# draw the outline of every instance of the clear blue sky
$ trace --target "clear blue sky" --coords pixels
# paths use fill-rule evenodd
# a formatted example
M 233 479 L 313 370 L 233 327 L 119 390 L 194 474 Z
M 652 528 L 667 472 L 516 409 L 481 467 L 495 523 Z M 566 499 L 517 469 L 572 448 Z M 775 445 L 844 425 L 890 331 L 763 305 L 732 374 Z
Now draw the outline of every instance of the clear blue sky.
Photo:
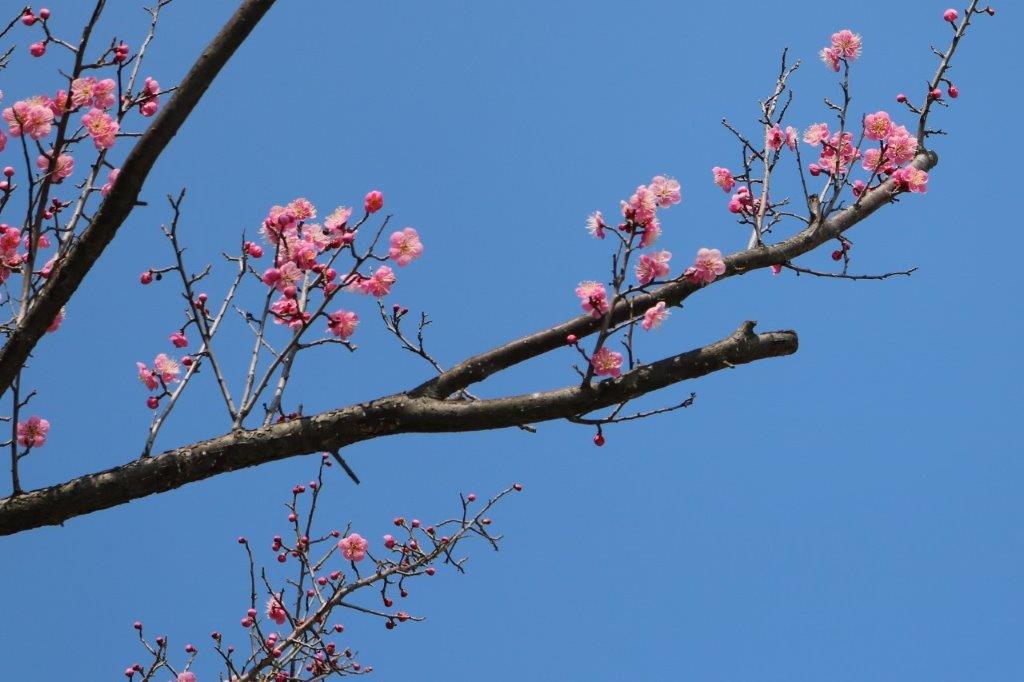
M 1004 680 L 1024 678 L 1020 647 L 1024 608 L 1020 421 L 1022 314 L 1017 298 L 1014 149 L 1022 98 L 1017 87 L 1019 7 L 1000 2 L 996 19 L 978 21 L 952 71 L 962 95 L 935 119 L 951 135 L 933 142 L 941 158 L 926 195 L 909 197 L 852 231 L 856 272 L 921 268 L 911 279 L 853 283 L 753 273 L 697 295 L 640 349 L 651 360 L 720 338 L 746 319 L 800 331 L 800 353 L 705 378 L 657 396 L 666 403 L 693 389 L 699 398 L 691 410 L 609 430 L 602 450 L 583 427 L 546 423 L 535 436 L 515 430 L 465 435 L 406 436 L 360 444 L 345 453 L 365 482 L 357 488 L 338 478 L 321 518 L 326 525 L 353 525 L 376 542 L 395 514 L 434 520 L 454 510 L 459 490 L 486 494 L 519 479 L 527 489 L 494 515 L 507 538 L 499 555 L 476 546 L 466 577 L 443 573 L 415 587 L 407 608 L 428 620 L 387 632 L 379 621 L 348 617 L 345 638 L 384 679 L 519 680 Z M 22 481 L 31 488 L 122 463 L 138 453 L 149 417 L 133 363 L 170 349 L 165 338 L 180 320 L 173 288 L 138 286 L 138 272 L 168 260 L 158 226 L 169 217 L 162 196 L 188 186 L 183 235 L 198 266 L 235 244 L 241 229 L 254 230 L 270 205 L 306 195 L 324 211 L 381 187 L 398 224 L 418 227 L 427 248 L 424 259 L 402 272 L 393 300 L 433 316 L 427 344 L 445 364 L 576 314 L 575 283 L 605 275 L 605 250 L 582 229 L 588 211 L 614 213 L 618 200 L 659 172 L 678 177 L 685 201 L 665 214 L 664 243 L 681 266 L 702 245 L 733 251 L 745 244 L 709 175 L 712 165 L 736 165 L 737 148 L 718 122 L 724 116 L 752 131 L 757 99 L 771 87 L 782 46 L 803 59 L 791 121 L 801 128 L 824 117 L 821 96 L 835 94 L 835 78 L 815 58 L 831 31 L 848 26 L 864 35 L 864 56 L 854 69 L 854 112 L 897 111 L 894 94 L 919 91 L 936 66 L 927 46 L 948 41 L 939 2 L 729 3 L 627 2 L 280 2 L 222 74 L 151 175 L 144 199 L 73 301 L 64 328 L 41 343 L 27 376 L 42 392 L 32 406 L 54 424 L 47 446 L 27 460 Z M 240 645 L 247 570 L 234 537 L 245 533 L 261 547 L 284 526 L 283 495 L 315 470 L 312 456 L 232 474 L 55 527 L 0 540 L 5 607 L 0 644 L 8 674 L 26 674 L 59 657 L 62 674 L 43 668 L 42 679 L 116 680 L 139 653 L 131 622 L 205 648 L 215 627 Z M 312 412 L 410 387 L 430 375 L 375 325 L 370 300 L 360 299 L 359 355 L 333 349 L 309 357 L 290 390 Z M 226 18 L 235 3 L 180 0 L 168 8 L 147 72 L 172 85 Z M 199 385 L 159 441 L 162 449 L 222 432 L 228 424 L 211 385 Z M 572 383 L 568 350 L 496 377 L 478 391 L 493 396 Z M 28 65 L 26 29 L 18 27 L 18 61 L 0 76 L 8 101 L 56 88 L 57 51 Z M 101 37 L 116 31 L 137 45 L 146 19 L 135 0 L 111 0 Z M 70 38 L 88 3 L 51 1 L 58 32 Z M 249 347 L 245 333 L 232 330 L 221 343 L 221 354 Z M 197 670 L 203 682 L 214 679 L 209 655 Z M 826 252 L 804 264 L 830 267 Z

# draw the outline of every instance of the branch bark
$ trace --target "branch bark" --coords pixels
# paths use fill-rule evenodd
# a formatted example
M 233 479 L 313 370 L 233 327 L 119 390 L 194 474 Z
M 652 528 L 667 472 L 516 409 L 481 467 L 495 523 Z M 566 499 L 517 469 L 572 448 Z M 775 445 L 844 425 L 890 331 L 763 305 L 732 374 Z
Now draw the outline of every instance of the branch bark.
M 498 399 L 470 401 L 443 400 L 420 394 L 404 393 L 250 431 L 237 431 L 63 483 L 0 500 L 0 536 L 48 525 L 58 525 L 71 518 L 107 508 L 227 472 L 316 451 L 332 451 L 363 440 L 400 433 L 455 432 L 493 429 L 576 416 L 628 400 L 676 383 L 749 362 L 795 353 L 799 344 L 795 331 L 753 333 L 755 322 L 746 322 L 730 336 L 704 347 L 640 367 L 612 380 Z
M 169 101 L 129 154 L 122 168 L 118 181 L 100 206 L 91 224 L 82 233 L 77 243 L 63 262 L 55 265 L 51 277 L 23 316 L 0 352 L 0 395 L 7 390 L 33 349 L 61 309 L 69 300 L 135 206 L 147 176 L 158 158 L 185 121 L 219 72 L 276 0 L 244 0 L 234 14 L 198 58 Z

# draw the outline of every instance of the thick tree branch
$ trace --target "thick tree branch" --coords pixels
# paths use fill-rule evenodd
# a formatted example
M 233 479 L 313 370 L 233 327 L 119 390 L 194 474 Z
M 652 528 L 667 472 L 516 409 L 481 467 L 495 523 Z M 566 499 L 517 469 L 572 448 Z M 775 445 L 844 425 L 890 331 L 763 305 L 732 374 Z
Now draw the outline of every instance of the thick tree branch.
M 498 399 L 470 401 L 442 400 L 422 395 L 400 394 L 250 431 L 238 431 L 64 483 L 0 500 L 0 536 L 42 526 L 60 524 L 69 519 L 224 473 L 314 451 L 334 451 L 347 445 L 385 435 L 415 432 L 457 432 L 511 427 L 524 423 L 577 416 L 626 401 L 667 386 L 741 364 L 794 353 L 799 345 L 794 331 L 781 331 L 755 334 L 753 322 L 746 322 L 732 335 L 707 346 L 636 368 L 616 379 L 593 384 Z
M 95 216 L 65 260 L 56 264 L 45 286 L 19 321 L 17 326 L 0 352 L 0 394 L 5 392 L 39 340 L 60 310 L 69 300 L 135 206 L 146 178 L 158 158 L 195 107 L 220 70 L 274 3 L 274 0 L 244 0 L 231 18 L 198 58 L 169 101 L 129 154 L 122 168 L 118 181 L 100 206 Z

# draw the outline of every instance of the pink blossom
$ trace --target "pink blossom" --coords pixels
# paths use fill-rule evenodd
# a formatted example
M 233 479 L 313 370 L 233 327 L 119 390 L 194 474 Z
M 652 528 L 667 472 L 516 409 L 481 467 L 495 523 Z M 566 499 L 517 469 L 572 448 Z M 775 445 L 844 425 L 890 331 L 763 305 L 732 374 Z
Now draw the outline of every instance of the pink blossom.
M 891 119 L 885 111 L 880 111 L 875 113 L 866 115 L 864 119 L 864 133 L 866 138 L 871 140 L 884 141 L 889 137 L 893 129 L 893 124 Z
M 21 136 L 23 132 L 27 134 L 34 140 L 38 140 L 47 135 L 51 132 L 54 114 L 50 107 L 50 99 L 42 94 L 28 99 L 16 102 L 10 107 L 3 110 L 2 114 L 9 127 L 10 134 L 15 137 Z
M 594 237 L 602 240 L 605 236 L 604 228 L 608 226 L 604 223 L 601 211 L 596 211 L 588 216 L 586 223 L 587 231 Z
M 387 295 L 390 291 L 391 286 L 395 285 L 396 279 L 391 268 L 387 266 L 381 266 L 368 278 L 360 278 L 354 284 L 355 289 L 364 294 L 372 295 L 379 298 Z
M 113 119 L 102 109 L 94 108 L 82 116 L 82 122 L 93 140 L 95 147 L 99 150 L 109 149 L 114 145 L 119 126 L 118 122 Z
M 348 207 L 340 206 L 333 211 L 324 221 L 324 227 L 331 232 L 338 232 L 344 229 L 352 213 L 352 209 Z
M 314 205 L 306 198 L 301 197 L 294 199 L 284 208 L 294 216 L 296 220 L 303 221 L 307 221 L 316 217 L 316 210 Z
M 648 254 L 642 254 L 635 268 L 635 274 L 640 285 L 646 285 L 656 279 L 664 277 L 668 275 L 670 269 L 668 263 L 671 257 L 671 253 L 665 250 Z
M 632 220 L 641 225 L 645 225 L 649 222 L 654 219 L 657 206 L 657 200 L 655 194 L 646 186 L 640 185 L 627 202 L 622 202 L 622 212 L 625 218 Z
M 609 310 L 609 304 L 607 300 L 607 293 L 603 284 L 595 281 L 584 281 L 579 284 L 575 291 L 576 295 L 581 299 L 581 305 L 584 311 L 588 313 L 595 318 L 599 318 Z
M 287 613 L 281 600 L 277 596 L 273 596 L 268 599 L 265 609 L 267 617 L 278 625 L 284 625 L 287 619 Z
M 141 114 L 146 117 L 151 117 L 157 112 L 159 105 L 159 97 L 160 87 L 158 82 L 150 77 L 146 77 L 139 102 L 139 109 Z
M 864 152 L 862 163 L 862 167 L 866 170 L 870 172 L 879 174 L 887 172 L 894 168 L 890 161 L 882 153 L 880 149 L 876 148 L 870 148 Z
M 50 426 L 49 421 L 36 416 L 32 416 L 27 420 L 22 422 L 18 422 L 16 429 L 18 443 L 25 447 L 42 447 L 45 443 Z
M 805 131 L 803 137 L 804 142 L 812 146 L 817 146 L 828 139 L 831 135 L 828 125 L 825 123 L 819 123 L 809 126 Z
M 384 201 L 383 194 L 378 190 L 372 190 L 364 197 L 364 208 L 367 214 L 372 214 L 379 210 L 383 207 Z
M 766 132 L 766 146 L 773 151 L 779 151 L 785 142 L 785 135 L 778 124 L 776 124 Z
M 733 177 L 729 169 L 720 167 L 713 167 L 712 171 L 714 179 L 714 183 L 721 188 L 727 193 L 730 192 L 737 182 Z
M 356 533 L 352 533 L 339 541 L 338 545 L 344 558 L 350 561 L 357 562 L 361 561 L 365 558 L 368 547 L 368 541 Z
M 148 390 L 155 390 L 159 384 L 154 371 L 149 369 L 143 362 L 137 362 L 138 375 L 140 380 L 146 386 Z
M 106 183 L 102 186 L 100 191 L 102 196 L 106 197 L 112 189 L 120 173 L 120 168 L 114 168 L 109 173 Z
M 927 189 L 928 175 L 926 171 L 917 168 L 913 166 L 908 166 L 897 170 L 893 173 L 892 177 L 901 189 L 917 193 L 925 193 Z
M 353 334 L 359 322 L 358 314 L 352 312 L 343 310 L 339 310 L 328 315 L 328 328 L 333 334 L 343 341 L 347 341 Z
M 831 42 L 833 49 L 837 51 L 839 56 L 851 61 L 855 60 L 860 56 L 862 47 L 862 41 L 860 35 L 854 33 L 848 29 L 843 29 L 831 35 Z
M 680 203 L 681 199 L 680 183 L 673 178 L 659 175 L 653 178 L 649 188 L 655 199 L 655 203 L 660 207 L 667 208 L 672 205 Z
M 645 248 L 653 245 L 661 235 L 661 229 L 659 220 L 654 216 L 643 228 L 641 236 L 640 246 Z
M 265 283 L 272 284 L 277 290 L 282 292 L 289 287 L 299 287 L 304 279 L 304 273 L 293 261 L 287 261 L 276 269 L 276 275 L 272 275 L 269 270 L 263 274 Z M 273 281 L 267 282 L 268 277 Z
M 115 92 L 116 85 L 113 79 L 98 80 L 93 76 L 78 78 L 72 81 L 70 102 L 74 108 L 85 106 L 106 109 L 112 106 L 115 101 Z
M 165 384 L 177 381 L 180 370 L 179 364 L 175 360 L 162 353 L 157 355 L 154 361 L 154 371 L 161 379 Z
M 822 61 L 834 71 L 838 72 L 840 67 L 841 52 L 837 49 L 832 47 L 825 47 L 820 50 L 819 56 Z
M 189 671 L 186 671 L 178 674 L 176 682 L 198 682 L 195 674 Z
M 595 374 L 599 376 L 607 376 L 616 377 L 620 376 L 623 359 L 622 354 L 611 350 L 603 346 L 592 355 L 590 362 Z
M 717 249 L 713 249 L 701 248 L 698 252 L 693 265 L 684 273 L 687 279 L 695 283 L 701 283 L 705 284 L 713 282 L 716 278 L 724 273 L 726 268 L 721 252 Z
M 901 165 L 912 160 L 916 154 L 918 145 L 916 137 L 909 134 L 903 126 L 899 126 L 894 128 L 887 142 L 886 149 L 886 157 L 891 160 L 894 165 Z
M 792 151 L 796 151 L 798 140 L 798 130 L 792 126 L 787 126 L 785 130 L 785 145 Z
M 179 348 L 183 348 L 188 345 L 188 341 L 186 336 L 180 331 L 176 331 L 170 335 L 169 339 L 174 347 Z
M 74 172 L 74 160 L 69 154 L 60 154 L 51 175 L 52 182 L 57 185 Z M 45 173 L 49 168 L 50 160 L 50 156 L 46 155 L 41 155 L 37 157 L 36 164 L 39 169 Z
M 666 319 L 669 314 L 665 302 L 660 301 L 645 312 L 641 326 L 646 332 L 659 326 Z
M 270 311 L 273 315 L 275 324 L 282 324 L 287 326 L 292 329 L 297 329 L 302 327 L 310 318 L 310 313 L 301 310 L 298 302 L 293 298 L 284 297 L 274 302 L 270 307 Z
M 390 238 L 389 257 L 395 261 L 398 266 L 403 267 L 407 265 L 412 261 L 419 258 L 423 252 L 423 246 L 415 229 L 411 227 L 407 227 L 402 230 L 394 232 Z

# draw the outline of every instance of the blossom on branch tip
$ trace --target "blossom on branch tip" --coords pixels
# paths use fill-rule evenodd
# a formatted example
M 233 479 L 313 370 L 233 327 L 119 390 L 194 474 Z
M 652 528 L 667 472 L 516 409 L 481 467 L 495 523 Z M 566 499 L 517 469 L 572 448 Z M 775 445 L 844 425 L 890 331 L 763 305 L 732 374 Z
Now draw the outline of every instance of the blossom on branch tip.
M 893 131 L 893 123 L 887 112 L 880 111 L 875 113 L 866 115 L 864 119 L 864 134 L 866 138 L 870 140 L 883 141 L 889 137 Z
M 159 385 L 155 372 L 147 367 L 147 365 L 141 362 L 137 362 L 138 376 L 141 382 L 150 390 L 155 390 Z
M 601 211 L 596 211 L 587 217 L 586 223 L 586 227 L 591 236 L 600 239 L 604 239 L 605 235 L 604 229 L 608 226 L 604 223 Z
M 897 170 L 893 173 L 892 177 L 901 189 L 911 192 L 918 193 L 923 193 L 927 192 L 928 173 L 925 171 L 912 166 L 908 166 Z
M 188 346 L 188 341 L 186 336 L 180 331 L 176 331 L 170 335 L 169 339 L 174 347 L 178 348 L 182 348 Z
M 162 353 L 157 355 L 154 361 L 154 371 L 164 383 L 169 383 L 177 381 L 180 370 L 179 364 L 174 360 L 165 354 Z
M 654 196 L 656 205 L 662 208 L 667 208 L 672 205 L 680 203 L 681 199 L 680 183 L 673 178 L 659 175 L 653 178 L 649 188 Z
M 383 194 L 378 190 L 372 190 L 364 197 L 364 209 L 368 215 L 380 210 L 383 206 L 384 202 Z
M 380 266 L 370 277 L 356 279 L 351 286 L 356 290 L 364 294 L 372 295 L 378 298 L 385 296 L 390 292 L 390 288 L 394 285 L 397 280 L 391 268 L 387 266 Z
M 785 135 L 779 125 L 777 124 L 766 131 L 766 147 L 774 151 L 779 151 L 785 142 Z
M 592 355 L 590 363 L 593 368 L 595 375 L 617 377 L 621 375 L 621 367 L 623 360 L 622 354 L 611 350 L 606 347 L 602 347 Z
M 412 261 L 419 258 L 423 252 L 423 246 L 415 229 L 411 227 L 407 227 L 402 230 L 394 232 L 390 238 L 389 257 L 396 262 L 399 267 L 403 267 L 407 265 Z
M 357 562 L 361 561 L 365 558 L 368 547 L 368 541 L 356 533 L 352 533 L 339 541 L 338 545 L 343 557 L 350 561 Z
M 646 331 L 648 331 L 659 326 L 666 319 L 669 314 L 664 301 L 660 301 L 645 312 L 640 326 Z
M 50 426 L 49 421 L 36 416 L 32 416 L 27 420 L 22 422 L 18 422 L 16 429 L 18 443 L 25 447 L 42 447 L 45 443 Z
M 197 678 L 191 671 L 186 671 L 178 674 L 176 682 L 197 682 Z
M 830 138 L 831 134 L 827 123 L 818 123 L 810 126 L 805 130 L 803 137 L 804 142 L 812 146 L 818 146 Z
M 114 105 L 116 84 L 113 79 L 98 80 L 93 76 L 78 78 L 72 81 L 71 88 L 70 102 L 73 108 L 87 106 L 103 109 L 107 109 Z
M 50 107 L 50 99 L 42 94 L 16 102 L 10 107 L 4 109 L 2 115 L 8 125 L 10 134 L 15 137 L 21 136 L 23 132 L 34 140 L 38 140 L 47 135 L 51 132 L 54 114 Z
M 831 39 L 832 48 L 838 52 L 839 56 L 851 62 L 860 56 L 862 48 L 862 40 L 859 34 L 854 33 L 848 29 L 844 29 L 832 34 Z

